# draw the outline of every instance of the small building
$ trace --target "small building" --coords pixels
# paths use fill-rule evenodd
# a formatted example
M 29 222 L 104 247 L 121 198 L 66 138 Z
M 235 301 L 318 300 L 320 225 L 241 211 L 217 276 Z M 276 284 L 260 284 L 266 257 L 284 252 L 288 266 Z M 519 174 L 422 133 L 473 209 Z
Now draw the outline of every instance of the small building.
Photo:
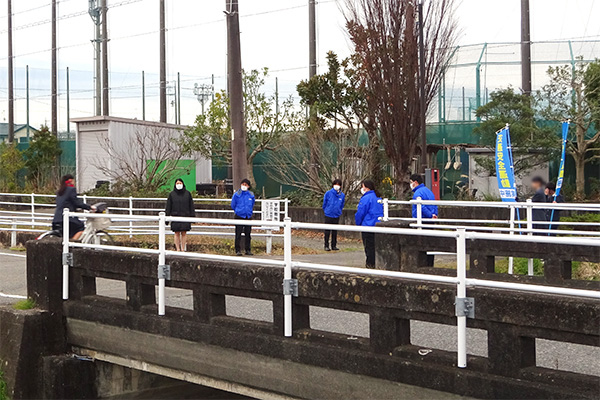
M 138 176 L 142 176 L 156 166 L 157 162 L 166 162 L 173 150 L 175 141 L 182 133 L 186 126 L 179 125 L 107 116 L 96 116 L 92 117 L 71 119 L 76 125 L 75 141 L 76 145 L 76 175 L 78 190 L 85 191 L 95 188 L 102 182 L 114 183 L 120 176 L 124 177 L 131 176 L 132 172 Z M 177 164 L 180 168 L 180 174 L 189 190 L 196 190 L 196 184 L 212 183 L 212 163 L 210 159 L 204 158 L 197 154 L 177 159 Z
M 495 153 L 494 149 L 477 147 L 479 148 L 467 148 L 466 151 L 469 157 L 469 187 L 471 191 L 477 199 L 483 199 L 489 197 L 500 199 L 500 195 L 496 176 L 489 173 L 488 169 L 483 167 L 482 164 L 491 165 L 495 162 Z M 549 176 L 549 163 L 546 162 L 529 170 L 525 173 L 515 175 L 515 182 L 518 193 L 528 193 L 532 178 L 536 176 L 541 176 L 544 180 L 548 180 Z M 518 161 L 518 155 L 515 155 L 515 161 Z
M 38 131 L 30 125 L 24 124 L 14 124 L 14 143 L 27 143 L 34 133 Z M 9 123 L 0 123 L 0 141 L 6 142 L 8 139 L 8 133 Z

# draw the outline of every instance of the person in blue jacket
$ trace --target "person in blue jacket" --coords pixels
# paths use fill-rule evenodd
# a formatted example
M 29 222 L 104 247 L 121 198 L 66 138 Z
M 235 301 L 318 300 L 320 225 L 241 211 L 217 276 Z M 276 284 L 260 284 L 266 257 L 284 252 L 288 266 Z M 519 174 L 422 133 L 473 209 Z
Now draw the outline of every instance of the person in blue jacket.
M 244 178 L 241 182 L 240 189 L 232 196 L 231 207 L 234 211 L 235 219 L 239 219 L 248 220 L 252 219 L 254 205 L 255 203 L 255 196 L 250 190 L 250 181 Z M 235 230 L 235 250 L 237 256 L 242 256 L 241 247 L 242 232 L 245 237 L 245 254 L 250 256 L 253 255 L 251 251 L 251 231 L 252 227 L 249 225 L 236 225 Z
M 415 200 L 419 198 L 422 200 L 435 200 L 435 196 L 432 191 L 423 184 L 423 179 L 421 175 L 417 174 L 410 175 L 410 187 L 414 193 L 412 199 Z M 438 219 L 438 209 L 436 205 L 422 205 L 422 218 L 434 219 Z M 415 218 L 417 217 L 417 205 L 412 205 L 412 217 Z
M 325 193 L 322 206 L 324 213 L 324 220 L 325 224 L 338 224 L 345 204 L 345 195 L 341 190 L 342 181 L 339 179 L 335 179 L 332 183 L 332 188 Z M 335 251 L 339 250 L 337 247 L 337 238 L 338 230 L 324 230 L 324 250 L 329 251 L 333 250 Z M 331 249 L 329 246 L 329 241 L 331 235 Z
M 382 200 L 376 195 L 374 181 L 366 180 L 361 183 L 361 190 L 362 196 L 359 202 L 355 216 L 355 221 L 356 225 L 365 226 L 375 226 L 381 216 L 383 218 L 383 205 L 378 201 Z M 375 268 L 375 233 L 362 232 L 362 237 L 366 258 L 366 268 Z
M 414 193 L 412 199 L 415 200 L 419 198 L 422 200 L 435 200 L 435 196 L 431 190 L 424 185 L 422 176 L 418 174 L 413 174 L 410 178 L 410 187 Z M 438 219 L 438 209 L 436 205 L 422 205 L 422 218 L 434 219 Z M 427 255 L 427 267 L 433 267 L 435 262 L 434 255 Z M 412 217 L 417 219 L 417 205 L 412 205 Z

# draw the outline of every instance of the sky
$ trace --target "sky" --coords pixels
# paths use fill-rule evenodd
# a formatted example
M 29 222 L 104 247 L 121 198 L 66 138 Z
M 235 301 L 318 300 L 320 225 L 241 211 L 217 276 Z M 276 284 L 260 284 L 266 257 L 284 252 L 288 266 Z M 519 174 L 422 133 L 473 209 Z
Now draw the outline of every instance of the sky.
M 217 91 L 225 88 L 226 61 L 225 0 L 166 0 L 168 81 L 174 86 L 178 72 L 180 76 L 182 122 L 189 125 L 200 111 L 200 106 L 193 93 L 194 84 L 210 84 L 213 74 Z M 111 114 L 125 117 L 142 118 L 141 71 L 146 73 L 146 119 L 158 119 L 158 22 L 159 0 L 109 0 L 109 60 L 111 75 Z M 296 96 L 295 85 L 308 76 L 308 0 L 241 0 L 240 7 L 242 62 L 246 70 L 267 67 L 271 70 L 265 90 L 272 93 L 278 78 L 280 97 Z M 31 122 L 35 127 L 50 119 L 49 75 L 50 71 L 50 0 L 13 0 L 14 52 L 15 56 L 16 120 L 21 123 L 25 120 L 25 65 L 30 67 Z M 59 118 L 61 129 L 66 129 L 66 67 L 70 68 L 70 118 L 89 116 L 93 113 L 93 40 L 94 26 L 87 12 L 88 0 L 59 0 L 58 13 L 59 81 Z M 531 23 L 532 41 L 600 39 L 600 0 L 531 0 Z M 486 42 L 518 42 L 520 38 L 520 0 L 458 0 L 456 15 L 461 32 L 459 44 L 464 45 Z M 350 55 L 351 47 L 344 29 L 344 18 L 338 0 L 319 0 L 317 7 L 317 49 L 321 71 L 324 67 L 326 53 L 332 49 L 341 56 Z M 0 0 L 0 121 L 6 120 L 7 16 L 7 0 Z M 511 72 L 501 80 L 518 85 L 518 76 Z M 597 49 L 587 47 L 586 52 L 600 57 L 600 43 Z M 512 49 L 510 54 L 495 53 L 501 57 L 519 56 Z M 174 119 L 174 107 L 169 107 L 169 120 Z M 558 51 L 552 57 L 563 58 Z M 456 81 L 453 86 L 467 85 Z

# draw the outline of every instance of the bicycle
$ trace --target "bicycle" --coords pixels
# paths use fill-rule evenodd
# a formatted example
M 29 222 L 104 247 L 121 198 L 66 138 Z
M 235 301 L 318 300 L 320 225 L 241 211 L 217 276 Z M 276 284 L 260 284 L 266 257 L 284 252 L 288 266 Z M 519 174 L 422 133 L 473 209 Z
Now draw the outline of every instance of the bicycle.
M 111 223 L 110 218 L 91 218 L 86 221 L 85 228 L 79 242 L 86 244 L 107 245 L 111 245 L 116 244 L 114 240 L 106 230 L 110 227 Z M 63 233 L 62 230 L 50 230 L 52 231 L 45 232 L 38 236 L 36 240 L 41 240 L 47 237 L 62 237 Z M 95 211 L 90 211 L 94 213 L 105 213 L 108 207 L 105 203 L 99 203 L 92 205 L 95 207 Z

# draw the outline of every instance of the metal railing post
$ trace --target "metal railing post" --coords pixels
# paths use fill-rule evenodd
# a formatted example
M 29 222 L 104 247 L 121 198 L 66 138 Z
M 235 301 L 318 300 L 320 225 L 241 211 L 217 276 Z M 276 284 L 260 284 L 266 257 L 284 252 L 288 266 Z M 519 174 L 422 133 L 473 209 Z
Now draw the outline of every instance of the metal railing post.
M 284 336 L 288 337 L 292 337 L 292 293 L 286 292 L 286 282 L 291 282 L 292 278 L 292 242 L 291 219 L 287 216 L 284 220 L 284 264 L 285 262 L 284 271 Z
M 511 230 L 510 230 L 509 234 L 512 235 L 514 234 L 514 229 L 515 225 L 514 220 L 515 222 L 515 209 L 511 204 L 510 207 L 510 216 L 509 220 L 510 220 L 509 226 Z M 513 274 L 514 270 L 514 259 L 511 255 L 508 260 L 508 272 L 509 274 Z
M 133 214 L 133 199 L 131 195 L 129 198 L 129 215 L 132 216 Z M 130 220 L 129 223 L 129 237 L 132 238 L 133 223 L 134 222 Z
M 62 256 L 63 270 L 63 294 L 62 296 L 63 300 L 67 300 L 69 297 L 69 268 L 72 260 L 71 255 L 69 251 L 69 241 L 70 237 L 69 226 L 69 214 L 70 212 L 68 208 L 63 209 L 63 252 Z
M 289 214 L 289 199 L 286 198 L 285 200 L 284 207 L 284 218 L 288 218 L 289 217 L 288 212 Z
M 466 298 L 466 233 L 464 228 L 457 228 L 457 281 L 457 300 Z M 458 360 L 456 365 L 460 368 L 466 368 L 467 364 L 466 333 L 466 315 L 457 315 L 457 354 Z
M 389 219 L 389 200 L 388 198 L 384 198 L 383 201 L 383 221 L 388 221 Z
M 421 229 L 422 223 L 422 202 L 421 204 L 422 199 L 421 197 L 417 197 L 416 201 L 417 203 L 417 223 L 418 229 Z
M 15 219 L 12 219 L 11 230 L 11 247 L 13 247 L 13 248 L 17 246 L 17 224 Z
M 267 236 L 266 237 L 266 254 L 271 254 L 272 250 L 273 232 L 271 229 L 267 229 L 266 232 Z
M 165 276 L 161 272 L 165 266 L 166 254 L 166 246 L 165 229 L 166 223 L 165 216 L 165 212 L 159 212 L 159 246 L 158 269 L 158 297 L 159 295 L 158 304 L 158 315 L 162 316 L 165 315 Z
M 34 229 L 35 225 L 35 194 L 33 193 L 31 193 L 31 224 L 32 222 L 31 228 Z
M 533 227 L 533 211 L 532 202 L 531 198 L 526 200 L 527 206 L 526 204 L 527 210 L 527 223 L 528 235 L 531 236 L 533 235 L 532 231 Z M 530 258 L 528 260 L 528 273 L 529 277 L 534 275 L 533 260 L 534 259 Z

